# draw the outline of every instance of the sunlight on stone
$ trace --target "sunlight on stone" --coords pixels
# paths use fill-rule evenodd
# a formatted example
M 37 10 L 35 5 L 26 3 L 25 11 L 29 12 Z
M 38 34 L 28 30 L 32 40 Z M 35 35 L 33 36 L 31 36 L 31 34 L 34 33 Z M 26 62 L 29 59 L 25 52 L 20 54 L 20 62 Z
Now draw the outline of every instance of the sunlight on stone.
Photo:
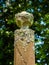
M 15 17 L 17 26 L 21 28 L 26 28 L 30 27 L 33 23 L 33 19 L 34 19 L 33 15 L 25 11 L 22 12 L 15 15 Z

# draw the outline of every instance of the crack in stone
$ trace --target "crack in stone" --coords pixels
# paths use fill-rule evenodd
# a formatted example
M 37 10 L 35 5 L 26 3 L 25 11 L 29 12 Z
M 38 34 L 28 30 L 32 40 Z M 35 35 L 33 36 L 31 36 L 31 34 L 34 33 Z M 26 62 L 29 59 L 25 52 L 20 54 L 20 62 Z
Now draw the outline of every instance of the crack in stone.
M 24 59 L 20 51 L 19 50 L 18 46 L 16 44 L 16 47 L 19 53 L 22 58 L 24 63 L 26 64 L 24 65 L 27 65 L 27 63 Z

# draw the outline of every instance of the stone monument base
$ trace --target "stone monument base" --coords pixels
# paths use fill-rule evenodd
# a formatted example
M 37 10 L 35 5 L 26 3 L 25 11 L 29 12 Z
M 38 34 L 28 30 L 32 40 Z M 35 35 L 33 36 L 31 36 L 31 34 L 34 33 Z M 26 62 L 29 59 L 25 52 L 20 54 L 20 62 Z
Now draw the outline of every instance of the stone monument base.
M 15 36 L 14 47 L 14 65 L 35 65 L 35 58 L 34 45 L 34 31 L 30 29 L 18 29 L 17 31 L 16 29 L 14 36 Z

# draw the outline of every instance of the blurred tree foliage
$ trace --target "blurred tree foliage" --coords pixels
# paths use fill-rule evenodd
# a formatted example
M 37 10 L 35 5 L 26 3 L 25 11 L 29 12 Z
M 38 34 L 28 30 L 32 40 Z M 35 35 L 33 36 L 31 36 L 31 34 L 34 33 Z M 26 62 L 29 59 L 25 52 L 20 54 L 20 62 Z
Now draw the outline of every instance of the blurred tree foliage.
M 36 58 L 35 56 L 36 60 L 36 65 L 49 65 L 49 0 L 0 0 L 0 65 L 13 65 L 13 62 L 14 58 L 13 60 L 14 56 L 13 58 L 14 54 L 14 50 L 13 52 L 14 47 L 13 43 L 14 45 L 14 33 L 15 29 L 19 28 L 16 26 L 14 17 L 16 13 L 23 11 L 27 11 L 33 14 L 34 16 L 34 22 L 32 26 L 31 25 L 31 29 L 35 30 L 35 54 Z

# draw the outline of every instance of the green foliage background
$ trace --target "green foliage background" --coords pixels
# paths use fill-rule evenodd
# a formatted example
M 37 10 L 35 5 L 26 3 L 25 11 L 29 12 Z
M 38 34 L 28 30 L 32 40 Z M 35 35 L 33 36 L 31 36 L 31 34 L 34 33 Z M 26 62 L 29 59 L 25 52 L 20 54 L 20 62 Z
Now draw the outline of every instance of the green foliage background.
M 34 16 L 34 22 L 32 26 L 30 28 L 34 30 L 35 30 L 35 54 L 36 58 L 35 56 L 36 60 L 36 65 L 49 65 L 49 0 L 0 0 L 0 65 L 13 65 L 14 58 L 13 60 L 14 56 L 13 58 L 14 54 L 14 31 L 19 27 L 16 26 L 14 17 L 16 13 L 23 11 L 27 11 L 33 14 Z

